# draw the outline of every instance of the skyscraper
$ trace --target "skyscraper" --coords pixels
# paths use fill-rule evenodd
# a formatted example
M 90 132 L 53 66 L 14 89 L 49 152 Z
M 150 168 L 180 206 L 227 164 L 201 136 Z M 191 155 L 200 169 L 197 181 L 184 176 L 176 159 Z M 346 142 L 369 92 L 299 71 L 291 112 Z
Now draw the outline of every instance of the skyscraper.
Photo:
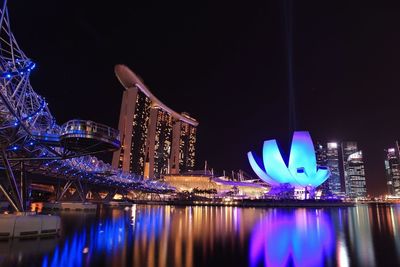
M 339 167 L 339 147 L 338 143 L 334 142 L 328 142 L 326 145 L 319 143 L 316 144 L 316 150 L 317 164 L 321 166 L 327 166 L 330 171 L 330 175 L 328 179 L 319 187 L 321 189 L 324 196 L 330 195 L 332 194 L 337 195 L 341 195 L 342 191 L 341 190 L 341 175 Z
M 329 191 L 333 194 L 337 195 L 341 194 L 342 190 L 341 189 L 341 178 L 339 166 L 339 150 L 338 143 L 334 142 L 328 142 L 327 145 L 327 150 L 326 154 L 327 160 L 326 166 L 330 169 L 330 176 L 328 179 Z
M 385 170 L 387 181 L 388 191 L 389 195 L 400 196 L 400 164 L 399 149 L 398 142 L 396 142 L 396 146 L 392 148 L 385 149 L 386 154 L 385 163 Z
M 169 173 L 170 168 L 169 163 L 169 159 L 171 154 L 172 140 L 172 131 L 174 120 L 172 116 L 167 112 L 157 106 L 153 106 L 150 113 L 149 137 L 149 144 L 148 148 L 149 154 L 149 177 L 160 177 L 161 175 Z
M 326 146 L 319 142 L 318 142 L 314 145 L 315 149 L 317 165 L 320 166 L 327 166 L 327 151 Z M 327 180 L 318 187 L 318 189 L 322 191 L 322 195 L 324 196 L 328 195 L 330 191 L 329 188 L 329 177 Z
M 167 173 L 176 173 L 189 171 L 193 170 L 195 163 L 196 126 L 198 126 L 198 122 L 186 113 L 181 114 L 174 111 L 165 105 L 153 95 L 143 83 L 128 67 L 121 65 L 116 65 L 115 70 L 116 74 L 121 83 L 126 89 L 123 94 L 119 123 L 119 128 L 121 136 L 121 150 L 114 152 L 112 163 L 114 167 L 122 168 L 122 170 L 144 176 L 146 178 L 158 178 Z
M 362 151 L 357 149 L 357 142 L 342 142 L 342 151 L 343 165 L 346 195 L 351 198 L 366 197 L 366 185 L 364 164 Z

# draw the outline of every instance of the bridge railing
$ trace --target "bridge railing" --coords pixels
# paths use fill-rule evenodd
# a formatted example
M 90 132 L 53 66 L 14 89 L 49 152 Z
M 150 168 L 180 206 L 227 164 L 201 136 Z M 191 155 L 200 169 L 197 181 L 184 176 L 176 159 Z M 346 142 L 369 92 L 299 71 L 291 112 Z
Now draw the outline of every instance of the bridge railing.
M 71 120 L 67 122 L 61 126 L 61 135 L 76 134 L 84 134 L 102 136 L 112 140 L 120 140 L 119 131 L 113 128 L 103 124 L 98 123 L 88 120 L 80 120 L 74 119 L 76 120 Z

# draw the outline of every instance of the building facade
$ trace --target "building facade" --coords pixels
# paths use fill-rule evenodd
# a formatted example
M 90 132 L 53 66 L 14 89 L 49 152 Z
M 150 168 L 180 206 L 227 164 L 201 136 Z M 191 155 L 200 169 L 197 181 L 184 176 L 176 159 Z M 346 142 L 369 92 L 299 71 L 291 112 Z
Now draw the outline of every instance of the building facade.
M 327 153 L 326 146 L 322 143 L 318 142 L 314 145 L 315 149 L 317 165 L 320 166 L 327 166 Z M 318 188 L 322 193 L 323 196 L 329 195 L 330 190 L 329 189 L 329 177 L 325 182 L 321 184 Z
M 343 169 L 344 173 L 345 186 L 346 196 L 352 198 L 363 198 L 367 196 L 366 187 L 365 170 L 364 165 L 363 154 L 361 150 L 358 150 L 357 143 L 355 142 L 343 142 L 341 147 L 342 149 Z
M 323 144 L 318 142 L 315 146 L 316 150 L 317 162 L 318 166 L 327 166 L 330 171 L 330 176 L 319 188 L 322 192 L 323 196 L 337 195 L 336 196 L 342 195 L 341 184 L 342 177 L 339 166 L 339 144 L 336 142 L 330 142 Z
M 120 168 L 124 171 L 144 176 L 144 178 L 159 178 L 166 174 L 175 174 L 193 170 L 195 162 L 196 129 L 198 122 L 186 113 L 181 114 L 174 111 L 157 99 L 136 75 L 127 67 L 123 65 L 116 65 L 115 72 L 117 77 L 125 89 L 122 100 L 119 123 L 119 129 L 121 137 L 121 149 L 113 154 L 112 166 L 116 168 Z
M 387 181 L 388 191 L 389 195 L 396 196 L 400 196 L 400 162 L 399 149 L 398 142 L 396 142 L 396 146 L 392 148 L 385 149 L 385 156 L 386 154 L 385 163 L 385 172 Z
M 328 142 L 327 145 L 327 150 L 326 155 L 327 161 L 326 165 L 330 170 L 330 177 L 328 178 L 328 182 L 329 190 L 332 194 L 336 195 L 340 195 L 342 193 L 341 184 L 341 175 L 339 165 L 339 148 L 338 143 L 334 142 Z
M 217 195 L 222 196 L 230 193 L 235 193 L 236 197 L 257 198 L 263 197 L 267 193 L 269 192 L 270 188 L 267 184 L 263 183 L 259 183 L 239 181 L 233 181 L 225 179 L 225 177 L 214 177 L 213 175 L 209 174 L 200 175 L 195 173 L 194 175 L 183 174 L 181 175 L 165 175 L 165 182 L 171 186 L 175 187 L 178 192 L 184 192 L 186 191 L 191 192 L 195 189 L 206 190 L 215 189 Z

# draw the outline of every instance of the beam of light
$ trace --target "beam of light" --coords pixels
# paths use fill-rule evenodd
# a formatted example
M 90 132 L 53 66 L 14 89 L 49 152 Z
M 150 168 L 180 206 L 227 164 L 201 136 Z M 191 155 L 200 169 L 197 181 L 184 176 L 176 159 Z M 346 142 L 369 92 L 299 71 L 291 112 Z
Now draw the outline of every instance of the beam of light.
M 287 73 L 288 87 L 289 99 L 288 103 L 289 113 L 289 125 L 291 130 L 296 130 L 296 105 L 295 92 L 293 78 L 293 42 L 292 19 L 292 0 L 284 0 L 283 5 L 284 3 L 284 12 L 283 10 L 284 18 L 285 34 L 286 40 L 287 62 Z

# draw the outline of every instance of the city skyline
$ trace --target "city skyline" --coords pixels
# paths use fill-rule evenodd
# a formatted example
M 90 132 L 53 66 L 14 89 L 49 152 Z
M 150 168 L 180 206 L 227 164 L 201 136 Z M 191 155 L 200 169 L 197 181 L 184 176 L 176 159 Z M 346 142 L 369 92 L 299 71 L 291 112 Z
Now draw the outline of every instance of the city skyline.
M 316 147 L 317 165 L 327 166 L 330 170 L 330 175 L 326 182 L 322 184 L 319 188 L 324 196 L 346 196 L 352 198 L 363 198 L 367 197 L 366 186 L 368 183 L 368 174 L 365 173 L 364 160 L 362 150 L 358 147 L 357 142 L 351 141 L 344 141 L 340 142 L 329 142 L 325 143 L 321 142 L 316 142 L 315 147 Z M 387 176 L 391 176 L 391 171 L 394 163 L 392 160 L 391 164 L 385 162 Z M 392 178 L 387 177 L 388 181 Z
M 36 3 L 4 0 L 0 10 L 0 150 L 2 177 L 0 181 L 0 266 L 97 266 L 174 267 L 227 266 L 233 267 L 286 266 L 400 266 L 400 126 L 397 122 L 400 81 L 398 77 L 400 9 L 377 4 L 282 0 L 264 1 L 260 3 L 204 2 L 137 2 L 117 0 L 112 3 L 44 0 Z
M 151 4 L 142 3 L 134 6 L 128 1 L 117 1 L 111 6 L 97 2 L 96 13 L 90 4 L 71 1 L 24 3 L 10 1 L 10 13 L 19 15 L 12 25 L 24 49 L 38 64 L 40 71 L 32 74 L 32 82 L 41 94 L 45 95 L 53 112 L 62 124 L 71 117 L 89 118 L 117 128 L 120 100 L 123 92 L 113 74 L 113 65 L 123 63 L 133 68 L 160 99 L 177 110 L 187 110 L 190 106 L 190 112 L 203 126 L 199 128 L 198 169 L 206 159 L 216 170 L 242 169 L 250 173 L 245 153 L 257 149 L 256 144 L 273 137 L 288 147 L 291 134 L 288 118 L 286 38 L 284 33 L 283 4 L 277 1 L 241 6 L 230 3 L 214 3 L 211 9 L 206 5 L 162 4 L 155 10 Z M 396 36 L 398 20 L 395 6 L 389 9 L 381 4 L 375 5 L 348 3 L 343 10 L 337 2 L 326 3 L 312 2 L 293 4 L 293 68 L 298 130 L 309 130 L 316 140 L 356 140 L 363 149 L 368 192 L 374 195 L 387 194 L 383 150 L 400 137 L 400 128 L 393 123 L 399 110 L 396 104 L 400 84 L 395 78 L 398 72 L 396 63 L 400 57 L 397 49 L 400 39 Z M 96 105 L 92 104 L 94 92 L 96 97 Z M 105 157 L 110 163 L 111 155 Z M 106 13 L 110 20 L 103 19 Z M 125 34 L 134 31 L 132 36 Z M 320 12 L 312 12 L 317 8 Z

